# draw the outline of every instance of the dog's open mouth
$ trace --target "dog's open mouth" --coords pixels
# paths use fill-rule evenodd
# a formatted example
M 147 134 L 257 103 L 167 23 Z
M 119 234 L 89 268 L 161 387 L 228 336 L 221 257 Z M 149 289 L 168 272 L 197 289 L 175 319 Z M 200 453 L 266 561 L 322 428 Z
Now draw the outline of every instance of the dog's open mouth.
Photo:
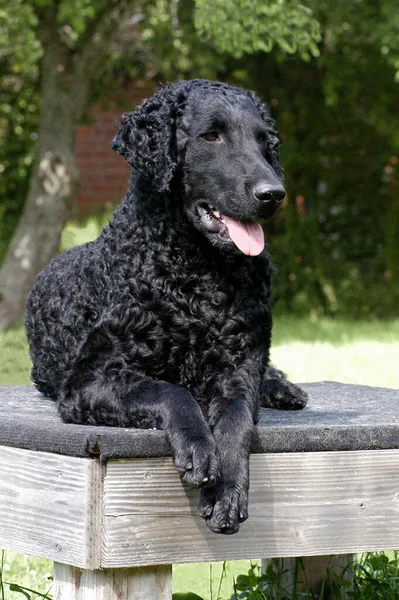
M 210 233 L 217 233 L 221 238 L 226 240 L 231 239 L 241 252 L 250 256 L 255 256 L 260 254 L 264 248 L 264 234 L 261 225 L 255 222 L 240 221 L 224 215 L 209 203 L 201 203 L 197 208 L 202 226 Z

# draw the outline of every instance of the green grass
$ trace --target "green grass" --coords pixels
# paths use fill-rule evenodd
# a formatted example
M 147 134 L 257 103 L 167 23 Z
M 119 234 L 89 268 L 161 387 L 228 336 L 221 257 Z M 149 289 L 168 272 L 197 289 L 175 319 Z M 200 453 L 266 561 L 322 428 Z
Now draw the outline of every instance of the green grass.
M 260 565 L 260 561 L 238 560 L 236 561 L 192 564 L 184 565 L 173 565 L 173 593 L 186 592 L 193 592 L 206 600 L 216 600 L 220 597 L 226 599 L 230 598 L 233 588 L 234 581 L 239 574 L 246 573 L 252 564 Z
M 31 383 L 30 376 L 31 363 L 28 352 L 28 348 L 24 330 L 21 326 L 20 328 L 15 329 L 4 332 L 0 332 L 0 384 L 27 385 Z
M 43 593 L 47 592 L 52 586 L 53 568 L 52 562 L 34 557 L 27 556 L 12 552 L 2 552 L 3 562 L 2 560 L 3 567 L 2 571 L 3 579 L 3 584 L 5 592 L 5 600 L 23 600 L 24 596 L 19 593 L 9 591 L 9 587 L 6 583 L 16 583 L 23 587 L 31 589 L 35 589 Z
M 303 319 L 296 319 L 292 317 L 281 317 L 276 319 L 274 330 L 271 358 L 274 363 L 288 374 L 291 380 L 298 382 L 329 380 L 392 388 L 399 387 L 399 371 L 397 367 L 399 360 L 399 320 L 383 322 L 372 321 L 349 322 L 322 318 L 317 320 Z
M 295 342 L 304 342 L 313 344 L 318 342 L 329 343 L 342 346 L 350 343 L 367 341 L 372 342 L 399 343 L 399 319 L 387 321 L 372 320 L 352 321 L 313 316 L 300 318 L 288 315 L 275 317 L 273 331 L 273 345 L 285 345 Z
M 333 380 L 351 383 L 359 383 L 378 386 L 399 387 L 399 321 L 383 322 L 374 321 L 354 322 L 286 317 L 277 317 L 275 321 L 272 355 L 273 362 L 287 373 L 293 381 L 308 381 Z M 0 384 L 29 384 L 30 362 L 23 327 L 8 332 L 0 333 Z M 216 600 L 223 563 L 208 564 L 174 565 L 174 592 L 193 591 L 208 600 Z M 4 580 L 12 582 L 45 592 L 49 588 L 48 575 L 53 570 L 50 561 L 26 557 L 10 552 L 5 552 Z M 248 571 L 250 561 L 233 561 L 227 564 L 225 576 L 222 581 L 221 596 L 227 599 L 231 593 L 233 577 Z M 5 600 L 20 600 L 22 595 L 6 590 Z

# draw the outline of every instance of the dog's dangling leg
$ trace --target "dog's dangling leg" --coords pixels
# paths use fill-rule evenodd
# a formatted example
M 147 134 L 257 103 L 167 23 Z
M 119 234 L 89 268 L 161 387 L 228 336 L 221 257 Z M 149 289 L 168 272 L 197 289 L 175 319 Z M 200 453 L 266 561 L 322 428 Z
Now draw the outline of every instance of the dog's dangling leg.
M 213 430 L 216 443 L 220 449 L 222 470 L 221 478 L 214 488 L 202 489 L 198 510 L 199 515 L 204 518 L 209 529 L 215 533 L 234 534 L 239 530 L 240 524 L 248 518 L 249 463 L 249 457 L 254 425 L 253 411 L 245 400 L 237 399 L 229 402 L 221 414 Z M 241 424 L 238 428 L 237 423 Z
M 210 486 L 215 485 L 220 473 L 220 461 L 214 438 L 198 404 L 190 393 L 182 387 L 163 381 L 145 379 L 126 385 L 118 385 L 117 381 L 108 382 L 99 380 L 90 382 L 77 389 L 70 385 L 68 393 L 62 394 L 58 402 L 58 408 L 61 416 L 65 422 L 110 426 L 150 428 L 155 426 L 164 430 L 171 447 L 175 467 L 179 473 L 183 482 L 193 487 Z

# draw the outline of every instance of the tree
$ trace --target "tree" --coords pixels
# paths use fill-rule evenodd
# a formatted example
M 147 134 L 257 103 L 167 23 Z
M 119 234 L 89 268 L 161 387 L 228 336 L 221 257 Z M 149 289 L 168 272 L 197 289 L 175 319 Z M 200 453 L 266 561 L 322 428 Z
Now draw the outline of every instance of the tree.
M 0 57 L 0 65 L 17 75 L 26 76 L 21 70 L 29 67 L 32 78 L 37 70 L 40 87 L 40 115 L 34 161 L 23 211 L 11 241 L 0 272 L 0 328 L 10 327 L 22 314 L 26 296 L 38 272 L 45 266 L 58 250 L 60 236 L 65 224 L 78 178 L 73 155 L 73 145 L 76 128 L 87 105 L 91 83 L 104 65 L 104 59 L 110 51 L 111 44 L 131 22 L 132 16 L 137 18 L 145 0 L 71 0 L 34 0 L 30 2 L 11 0 L 11 4 L 0 8 L 0 40 L 5 41 L 5 51 Z M 24 39 L 22 44 L 18 34 L 24 27 Z M 2 90 L 6 89 L 3 80 Z
M 41 55 L 41 47 L 32 28 L 36 25 L 36 18 L 30 6 L 21 4 L 21 0 L 10 0 L 6 10 L 0 5 L 0 174 L 0 263 L 19 218 L 27 192 L 31 166 L 33 159 L 33 150 L 36 124 L 38 119 L 38 97 L 36 86 L 38 72 L 37 63 Z M 20 34 L 22 29 L 25 33 L 24 38 Z

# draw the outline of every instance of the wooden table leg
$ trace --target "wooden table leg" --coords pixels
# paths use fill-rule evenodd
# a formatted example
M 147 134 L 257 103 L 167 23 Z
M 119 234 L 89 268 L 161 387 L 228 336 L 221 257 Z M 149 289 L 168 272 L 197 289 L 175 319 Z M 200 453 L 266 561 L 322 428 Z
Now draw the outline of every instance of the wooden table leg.
M 87 570 L 59 563 L 54 563 L 54 581 L 55 585 L 54 600 L 172 600 L 172 565 L 165 565 L 131 568 Z
M 280 592 L 282 591 L 291 597 L 295 589 L 297 593 L 301 594 L 311 591 L 314 598 L 319 598 L 322 590 L 324 600 L 331 600 L 336 597 L 335 582 L 335 575 L 338 579 L 344 579 L 353 583 L 353 554 L 341 554 L 343 555 L 319 556 L 312 556 L 296 558 L 262 559 L 262 571 L 265 572 L 268 565 L 272 560 L 275 571 L 280 573 L 281 575 L 278 585 Z M 348 588 L 341 588 L 341 596 L 343 600 L 348 598 Z M 276 597 L 278 597 L 278 590 L 276 590 Z

